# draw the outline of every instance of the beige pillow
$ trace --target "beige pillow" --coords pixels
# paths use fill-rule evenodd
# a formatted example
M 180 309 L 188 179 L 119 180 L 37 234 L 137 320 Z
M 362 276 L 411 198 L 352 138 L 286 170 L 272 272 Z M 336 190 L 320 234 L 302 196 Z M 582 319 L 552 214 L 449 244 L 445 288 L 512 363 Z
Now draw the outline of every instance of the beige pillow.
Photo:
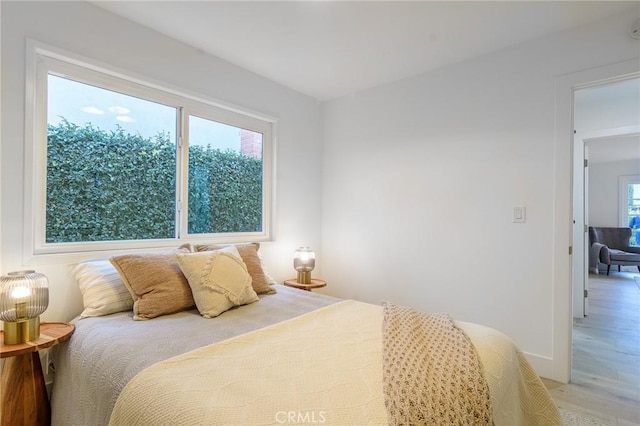
M 246 243 L 244 244 L 237 244 L 235 245 L 252 279 L 252 287 L 257 294 L 269 294 L 277 292 L 271 285 L 262 267 L 260 259 L 258 255 L 259 243 Z M 195 245 L 194 247 L 196 252 L 218 250 L 229 246 L 221 245 Z
M 189 283 L 197 307 L 202 316 L 206 318 L 216 317 L 232 307 L 255 302 L 259 299 L 251 284 L 252 280 L 243 261 L 235 247 L 231 246 L 220 250 L 186 254 L 178 254 L 178 262 Z
M 72 273 L 77 282 L 83 298 L 84 309 L 80 315 L 82 318 L 100 316 L 125 311 L 131 311 L 133 304 L 133 300 L 130 294 L 118 272 L 108 260 L 99 260 L 95 261 L 89 261 L 78 264 L 73 267 Z
M 118 271 L 133 299 L 134 320 L 144 320 L 189 309 L 194 306 L 194 300 L 189 285 L 178 264 L 177 253 L 189 253 L 188 248 L 181 248 L 170 252 L 158 253 L 145 253 L 125 255 L 112 257 L 110 261 Z

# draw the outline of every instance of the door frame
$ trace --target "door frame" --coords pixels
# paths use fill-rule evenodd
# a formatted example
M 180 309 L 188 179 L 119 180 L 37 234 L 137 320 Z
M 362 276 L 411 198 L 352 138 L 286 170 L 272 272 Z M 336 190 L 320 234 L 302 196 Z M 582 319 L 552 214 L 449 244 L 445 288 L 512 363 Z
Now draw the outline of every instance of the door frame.
M 607 65 L 589 70 L 559 76 L 556 80 L 556 103 L 555 113 L 556 119 L 554 141 L 554 169 L 553 244 L 551 256 L 553 293 L 553 312 L 552 327 L 553 343 L 551 370 L 548 375 L 553 379 L 565 383 L 569 383 L 571 370 L 572 322 L 572 291 L 573 285 L 572 262 L 570 251 L 573 244 L 573 129 L 574 90 L 640 76 L 637 59 Z

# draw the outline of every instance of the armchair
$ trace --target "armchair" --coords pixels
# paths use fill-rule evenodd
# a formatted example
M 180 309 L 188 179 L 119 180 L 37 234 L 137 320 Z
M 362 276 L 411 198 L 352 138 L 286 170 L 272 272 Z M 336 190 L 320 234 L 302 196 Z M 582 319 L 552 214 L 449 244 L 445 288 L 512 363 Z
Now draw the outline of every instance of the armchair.
M 602 263 L 607 265 L 607 275 L 609 275 L 611 265 L 618 265 L 618 271 L 620 271 L 620 266 L 625 265 L 637 266 L 640 273 L 640 246 L 630 246 L 629 242 L 632 232 L 630 228 L 594 227 L 589 227 L 590 248 L 590 268 L 595 268 L 597 272 L 598 263 Z

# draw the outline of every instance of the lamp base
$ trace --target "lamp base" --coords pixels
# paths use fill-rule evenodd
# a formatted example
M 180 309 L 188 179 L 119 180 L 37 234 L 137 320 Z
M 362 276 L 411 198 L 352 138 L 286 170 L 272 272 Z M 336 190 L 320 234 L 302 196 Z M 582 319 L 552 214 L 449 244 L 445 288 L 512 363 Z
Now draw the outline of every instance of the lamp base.
M 297 274 L 297 282 L 301 284 L 310 284 L 311 282 L 311 272 L 309 271 L 299 271 Z
M 4 322 L 4 344 L 12 345 L 13 344 L 18 344 L 37 339 L 40 334 L 39 330 L 40 322 L 40 316 L 30 319 L 17 322 Z

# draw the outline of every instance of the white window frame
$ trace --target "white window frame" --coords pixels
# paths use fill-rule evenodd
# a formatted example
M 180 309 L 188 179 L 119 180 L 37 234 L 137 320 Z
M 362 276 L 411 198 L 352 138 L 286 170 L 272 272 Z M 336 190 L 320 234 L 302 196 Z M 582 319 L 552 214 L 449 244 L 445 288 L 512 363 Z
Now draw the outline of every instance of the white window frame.
M 619 221 L 619 227 L 629 227 L 628 202 L 628 185 L 633 184 L 640 184 L 640 175 L 627 175 L 625 176 L 619 176 L 619 195 L 618 199 Z
M 163 247 L 174 247 L 180 243 L 204 241 L 219 243 L 258 241 L 269 241 L 272 237 L 274 154 L 276 120 L 268 116 L 225 104 L 175 88 L 115 68 L 32 40 L 27 41 L 27 59 L 25 133 L 26 140 L 25 159 L 25 257 L 30 258 L 37 255 Z M 74 80 L 171 106 L 176 108 L 181 119 L 176 130 L 178 139 L 176 180 L 176 238 L 162 239 L 92 242 L 46 243 L 46 194 L 47 142 L 47 81 L 49 73 L 66 76 Z M 262 228 L 261 232 L 213 234 L 188 234 L 188 128 L 184 127 L 190 114 L 263 134 Z

